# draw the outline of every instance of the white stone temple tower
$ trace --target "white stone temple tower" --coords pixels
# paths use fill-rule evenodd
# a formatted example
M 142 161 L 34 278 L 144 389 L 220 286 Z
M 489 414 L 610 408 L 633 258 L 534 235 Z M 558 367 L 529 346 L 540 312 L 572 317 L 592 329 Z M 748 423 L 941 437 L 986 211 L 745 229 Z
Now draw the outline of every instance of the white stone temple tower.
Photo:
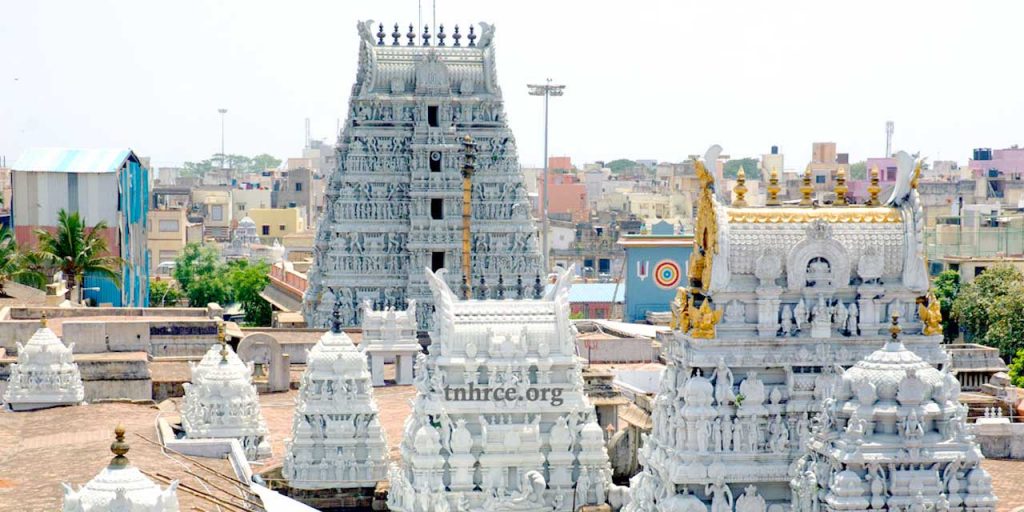
M 833 393 L 842 368 L 851 366 L 887 343 L 887 314 L 898 311 L 906 319 L 903 345 L 929 364 L 944 361 L 936 300 L 928 294 L 929 281 L 923 257 L 923 218 L 915 185 L 920 166 L 904 153 L 899 154 L 899 175 L 892 197 L 882 205 L 875 190 L 870 205 L 813 205 L 809 178 L 804 182 L 802 206 L 779 206 L 776 183 L 769 183 L 767 207 L 722 205 L 715 196 L 716 182 L 711 172 L 721 148 L 714 146 L 696 167 L 701 183 L 693 253 L 688 266 L 689 288 L 680 290 L 672 306 L 674 333 L 662 339 L 668 363 L 652 415 L 654 426 L 639 455 L 644 470 L 631 480 L 632 511 L 651 511 L 693 506 L 710 506 L 715 511 L 760 512 L 790 508 L 789 467 L 803 454 L 822 401 Z
M 941 372 L 906 348 L 901 341 L 898 314 L 892 316 L 891 341 L 841 374 L 834 396 L 826 398 L 819 423 L 809 443 L 809 452 L 794 466 L 792 486 L 794 510 L 800 512 L 882 509 L 915 511 L 940 510 L 995 511 L 996 505 L 991 476 L 979 465 L 983 457 L 966 424 L 967 407 L 957 401 L 961 386 L 946 364 Z
M 348 335 L 341 330 L 339 318 L 331 330 L 323 335 L 307 356 L 307 365 L 302 377 L 293 420 L 292 437 L 287 443 L 282 472 L 291 487 L 302 489 L 372 488 L 387 475 L 387 443 L 381 423 L 365 356 L 356 348 Z
M 443 271 L 428 274 L 437 307 L 429 356 L 419 355 L 416 379 L 417 393 L 401 445 L 401 467 L 392 468 L 388 506 L 394 511 L 421 512 L 440 510 L 495 511 L 566 511 L 608 500 L 611 473 L 601 429 L 597 424 L 594 409 L 584 393 L 580 362 L 576 355 L 576 332 L 569 319 L 568 291 L 573 273 L 571 269 L 560 276 L 557 283 L 542 299 L 510 300 L 458 300 L 447 285 Z
M 67 346 L 46 325 L 46 320 L 43 316 L 40 328 L 35 332 L 25 345 L 18 343 L 17 363 L 12 364 L 8 384 L 2 399 L 12 411 L 24 411 L 66 405 L 75 405 L 84 401 L 84 389 L 79 369 L 73 358 L 74 342 Z
M 417 335 L 416 299 L 409 301 L 408 308 L 403 311 L 396 311 L 393 307 L 380 311 L 373 311 L 370 302 L 363 303 L 362 334 L 359 349 L 367 356 L 374 386 L 381 386 L 385 385 L 384 374 L 384 364 L 386 359 L 393 358 L 395 362 L 396 385 L 412 385 L 414 360 L 421 350 Z
M 178 512 L 177 481 L 173 481 L 166 489 L 162 489 L 130 464 L 126 456 L 130 448 L 124 439 L 125 429 L 119 425 L 115 430 L 116 440 L 111 445 L 111 450 L 115 455 L 109 464 L 98 475 L 77 491 L 68 484 L 63 484 L 63 512 L 98 512 L 119 511 L 142 512 Z
M 449 285 L 457 290 L 463 279 L 464 258 L 471 258 L 469 284 L 496 299 L 500 282 L 510 289 L 519 281 L 528 286 L 538 277 L 544 277 L 527 195 L 517 157 L 516 141 L 506 122 L 502 93 L 497 83 L 494 27 L 488 23 L 465 27 L 439 25 L 437 34 L 419 33 L 419 27 L 398 28 L 368 21 L 357 24 L 360 37 L 358 73 L 351 89 L 347 119 L 337 142 L 338 167 L 330 176 L 326 190 L 325 209 L 318 227 L 303 310 L 309 326 L 328 328 L 334 307 L 340 307 L 344 326 L 359 326 L 362 301 L 369 300 L 375 310 L 404 309 L 409 301 L 416 298 L 419 328 L 426 331 L 431 317 L 432 297 L 421 268 L 449 269 Z M 476 170 L 471 179 L 471 237 L 463 244 L 463 149 L 460 142 L 466 134 L 476 140 Z
M 223 329 L 218 333 L 222 343 L 211 346 L 200 363 L 192 365 L 192 382 L 184 384 L 185 396 L 181 412 L 181 422 L 187 437 L 192 439 L 209 438 L 237 438 L 242 444 L 247 456 L 252 459 L 267 457 L 271 455 L 268 429 L 260 407 L 256 386 L 252 382 L 252 367 L 241 361 L 224 339 Z

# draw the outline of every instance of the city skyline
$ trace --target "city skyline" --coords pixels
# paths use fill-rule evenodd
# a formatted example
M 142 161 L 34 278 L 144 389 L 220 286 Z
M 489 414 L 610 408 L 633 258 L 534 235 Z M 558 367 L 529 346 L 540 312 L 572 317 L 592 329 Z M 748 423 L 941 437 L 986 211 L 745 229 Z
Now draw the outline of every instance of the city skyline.
M 551 102 L 551 155 L 570 155 L 577 162 L 634 157 L 678 162 L 716 142 L 734 157 L 755 156 L 778 144 L 794 168 L 809 158 L 813 141 L 832 141 L 854 161 L 884 154 L 886 120 L 896 121 L 894 147 L 931 158 L 967 161 L 971 148 L 1012 146 L 1024 108 L 1015 87 L 1024 72 L 1000 59 L 1000 49 L 1014 47 L 1013 26 L 1024 7 L 1007 1 L 979 6 L 947 2 L 821 6 L 811 2 L 789 3 L 787 9 L 754 3 L 719 5 L 648 3 L 627 11 L 614 4 L 542 3 L 490 4 L 438 1 L 436 21 L 448 30 L 482 20 L 495 24 L 499 81 L 524 167 L 542 166 L 542 101 L 529 97 L 526 85 L 549 77 L 566 86 L 566 95 Z M 370 18 L 384 22 L 387 34 L 398 21 L 404 34 L 417 17 L 417 2 L 402 0 L 363 6 L 312 1 L 301 11 L 267 3 L 226 2 L 167 6 L 117 2 L 10 4 L 0 24 L 0 44 L 13 49 L 0 67 L 0 116 L 0 152 L 10 164 L 28 147 L 131 147 L 160 167 L 208 158 L 220 150 L 220 108 L 226 108 L 226 149 L 232 154 L 270 153 L 285 159 L 303 145 L 305 117 L 311 119 L 313 137 L 334 142 L 336 126 L 347 117 L 348 87 L 356 75 L 357 21 Z M 132 123 L 104 123 L 118 108 L 134 113 Z M 432 22 L 431 4 L 422 3 L 423 24 Z

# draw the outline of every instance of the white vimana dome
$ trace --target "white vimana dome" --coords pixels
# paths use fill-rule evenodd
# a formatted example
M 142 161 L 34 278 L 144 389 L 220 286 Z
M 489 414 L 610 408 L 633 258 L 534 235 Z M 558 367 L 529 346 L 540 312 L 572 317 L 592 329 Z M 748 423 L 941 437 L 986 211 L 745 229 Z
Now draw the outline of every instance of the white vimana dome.
M 114 511 L 137 512 L 179 512 L 179 506 L 176 491 L 179 483 L 174 480 L 166 489 L 162 489 L 129 463 L 126 455 L 130 448 L 124 439 L 125 429 L 119 425 L 115 430 L 116 439 L 111 445 L 111 450 L 115 455 L 107 467 L 85 485 L 76 491 L 68 484 L 62 484 L 64 493 L 62 512 L 101 512 Z
M 221 332 L 221 343 L 212 346 L 199 364 L 192 366 L 192 382 L 184 384 L 185 396 L 181 412 L 181 423 L 189 439 L 214 438 L 237 438 L 242 444 L 247 456 L 252 459 L 268 457 L 271 453 L 268 428 L 261 411 L 257 390 L 252 381 L 252 368 L 241 361 L 231 348 L 225 343 Z
M 41 321 L 41 326 L 24 345 L 17 343 L 18 352 L 16 363 L 12 364 L 8 385 L 3 395 L 3 400 L 12 410 L 19 411 L 38 409 L 63 405 L 72 405 L 81 403 L 84 399 L 84 388 L 78 367 L 73 358 L 73 343 L 66 347 L 52 330 L 47 328 L 45 316 Z
M 995 511 L 996 502 L 989 473 L 979 465 L 984 456 L 966 428 L 966 406 L 958 403 L 960 385 L 947 364 L 939 371 L 908 350 L 901 341 L 898 314 L 893 314 L 891 328 L 891 341 L 842 373 L 835 395 L 825 399 L 817 427 L 808 444 L 808 452 L 793 465 L 791 482 L 793 510 L 799 512 L 881 509 L 914 511 L 945 510 Z

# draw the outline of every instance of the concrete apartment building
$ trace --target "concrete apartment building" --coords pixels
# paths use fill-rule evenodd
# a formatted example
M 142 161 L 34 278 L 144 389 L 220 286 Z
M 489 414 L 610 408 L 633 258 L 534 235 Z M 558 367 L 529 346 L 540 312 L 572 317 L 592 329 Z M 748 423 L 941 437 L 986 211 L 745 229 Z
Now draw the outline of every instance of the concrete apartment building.
M 253 208 L 248 211 L 248 215 L 256 225 L 257 234 L 264 244 L 270 244 L 276 239 L 281 239 L 289 235 L 295 235 L 306 231 L 305 219 L 300 209 L 296 208 Z
M 19 244 L 34 246 L 37 241 L 35 232 L 38 228 L 56 233 L 59 211 L 77 212 L 90 227 L 103 220 L 108 226 L 103 233 L 112 254 L 122 259 L 121 282 L 117 284 L 106 278 L 90 274 L 85 275 L 83 297 L 101 304 L 142 307 L 148 305 L 150 265 L 147 248 L 150 177 L 148 167 L 131 149 L 66 149 L 34 148 L 25 151 L 11 168 L 13 188 L 18 193 L 12 202 L 14 233 Z
M 240 219 L 246 217 L 251 209 L 258 209 L 271 208 L 273 203 L 272 196 L 272 190 L 269 188 L 253 188 L 235 188 L 230 190 L 232 209 L 232 219 Z
M 151 264 L 155 267 L 166 262 L 172 262 L 178 258 L 188 241 L 187 234 L 188 222 L 185 209 L 176 208 L 174 209 L 151 209 L 148 213 L 148 222 L 150 227 L 147 242 L 147 248 L 149 252 Z

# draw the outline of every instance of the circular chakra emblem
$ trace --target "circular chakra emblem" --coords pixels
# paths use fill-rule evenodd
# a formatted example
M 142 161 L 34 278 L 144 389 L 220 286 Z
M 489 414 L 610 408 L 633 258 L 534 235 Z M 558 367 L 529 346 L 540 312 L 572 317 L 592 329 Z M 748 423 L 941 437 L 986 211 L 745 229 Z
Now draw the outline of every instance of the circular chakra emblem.
M 678 283 L 681 275 L 679 266 L 673 261 L 669 260 L 663 260 L 656 265 L 654 273 L 655 281 L 658 286 L 664 288 L 674 288 Z

